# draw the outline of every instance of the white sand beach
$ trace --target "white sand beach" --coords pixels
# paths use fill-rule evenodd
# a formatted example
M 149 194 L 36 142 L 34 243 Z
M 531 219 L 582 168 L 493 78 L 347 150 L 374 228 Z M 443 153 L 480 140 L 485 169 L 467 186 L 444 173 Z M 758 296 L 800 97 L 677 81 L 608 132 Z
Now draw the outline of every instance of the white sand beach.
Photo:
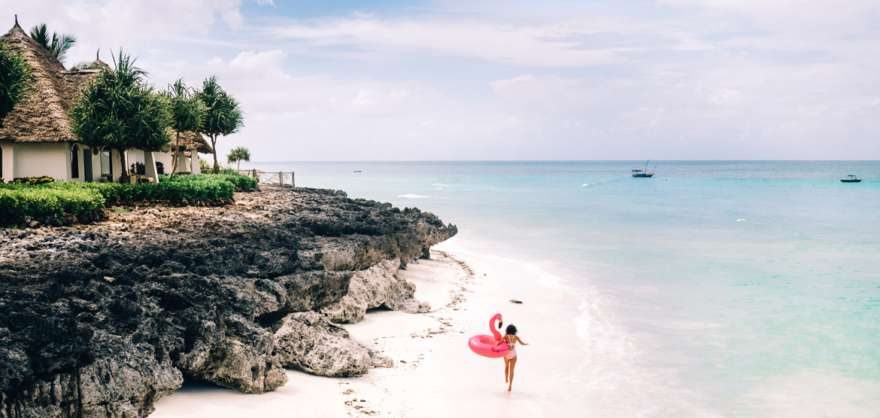
M 432 313 L 412 314 L 389 311 L 370 312 L 364 321 L 346 327 L 354 338 L 375 348 L 394 359 L 394 368 L 372 370 L 360 378 L 327 378 L 288 370 L 289 383 L 275 392 L 261 395 L 246 395 L 223 389 L 192 384 L 159 402 L 154 417 L 164 418 L 235 417 L 335 417 L 356 416 L 409 417 L 448 417 L 453 416 L 510 417 L 574 416 L 587 399 L 571 379 L 573 368 L 584 366 L 571 360 L 579 342 L 568 311 L 576 312 L 577 304 L 552 277 L 537 277 L 534 269 L 526 264 L 467 251 L 454 240 L 435 247 L 432 259 L 411 264 L 403 274 L 417 286 L 416 298 L 431 303 Z M 467 348 L 466 339 L 473 334 L 488 333 L 488 319 L 494 312 L 502 312 L 506 323 L 515 323 L 528 346 L 518 349 L 519 359 L 513 391 L 507 392 L 503 379 L 503 362 L 476 356 Z M 510 299 L 523 300 L 522 304 L 511 303 Z

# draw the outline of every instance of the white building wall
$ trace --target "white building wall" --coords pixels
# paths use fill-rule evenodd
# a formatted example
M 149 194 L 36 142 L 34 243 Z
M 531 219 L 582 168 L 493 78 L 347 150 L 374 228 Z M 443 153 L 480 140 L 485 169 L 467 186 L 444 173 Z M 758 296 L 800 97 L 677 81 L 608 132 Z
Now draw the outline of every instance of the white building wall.
M 144 151 L 137 149 L 128 149 L 126 153 L 127 162 L 129 170 L 133 164 L 138 163 L 145 164 L 145 158 Z
M 154 158 L 156 163 L 161 163 L 163 167 L 164 174 L 171 174 L 173 166 L 173 158 L 171 152 L 154 152 Z
M 6 182 L 11 182 L 14 178 L 14 144 L 10 143 L 0 143 L 0 167 L 0 178 Z
M 199 159 L 199 155 L 197 151 L 196 152 L 195 150 L 191 152 L 192 159 L 191 157 L 191 173 L 194 174 L 201 174 Z
M 189 160 L 185 156 L 185 152 L 181 152 L 177 154 L 177 165 L 175 173 L 190 173 Z
M 123 173 L 120 156 L 120 153 L 116 150 L 111 150 L 110 157 L 110 162 L 112 169 L 112 181 L 117 182 L 121 179 Z
M 70 144 L 66 143 L 14 143 L 14 167 L 13 178 L 44 176 L 48 176 L 58 180 L 70 180 Z
M 91 155 L 92 161 L 92 169 L 93 181 L 99 181 L 101 177 L 101 154 L 99 153 L 95 154 L 94 150 L 90 150 L 89 154 Z
M 144 151 L 143 153 L 145 161 L 144 160 L 145 170 L 145 176 L 149 178 L 153 179 L 153 181 L 158 182 L 159 178 L 157 171 L 155 160 L 155 157 L 153 152 Z

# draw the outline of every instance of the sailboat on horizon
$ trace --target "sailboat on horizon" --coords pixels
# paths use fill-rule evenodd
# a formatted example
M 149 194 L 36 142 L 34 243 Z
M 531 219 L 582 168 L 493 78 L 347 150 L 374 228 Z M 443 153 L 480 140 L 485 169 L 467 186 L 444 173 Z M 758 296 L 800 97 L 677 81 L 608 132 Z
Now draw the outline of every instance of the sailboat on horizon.
M 632 178 L 653 178 L 655 172 L 648 169 L 649 160 L 647 160 L 643 169 L 632 169 Z

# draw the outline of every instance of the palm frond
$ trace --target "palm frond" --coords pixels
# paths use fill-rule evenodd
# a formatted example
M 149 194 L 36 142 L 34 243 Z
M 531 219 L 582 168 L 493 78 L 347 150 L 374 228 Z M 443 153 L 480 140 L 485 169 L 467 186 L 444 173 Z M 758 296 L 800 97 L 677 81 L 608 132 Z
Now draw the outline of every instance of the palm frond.
M 51 49 L 50 50 L 52 53 L 59 61 L 63 62 L 69 49 L 71 49 L 77 40 L 74 36 L 70 35 L 63 34 L 59 36 L 57 34 L 53 33 Z
M 77 40 L 74 35 L 61 34 L 54 32 L 50 34 L 46 24 L 39 24 L 32 28 L 29 35 L 33 40 L 47 50 L 51 56 L 62 62 L 66 56 L 66 54 L 75 44 Z
M 29 36 L 37 43 L 42 46 L 47 50 L 51 49 L 50 48 L 50 38 L 46 24 L 40 24 L 33 27 L 30 32 Z

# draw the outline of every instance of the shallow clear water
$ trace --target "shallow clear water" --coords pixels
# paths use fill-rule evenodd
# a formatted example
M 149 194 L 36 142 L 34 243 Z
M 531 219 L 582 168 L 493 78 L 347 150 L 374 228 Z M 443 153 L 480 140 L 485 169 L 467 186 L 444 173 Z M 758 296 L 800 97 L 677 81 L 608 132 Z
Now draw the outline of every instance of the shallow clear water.
M 880 416 L 875 408 L 880 402 L 880 162 L 658 162 L 654 179 L 632 179 L 628 173 L 642 162 L 499 162 L 347 163 L 258 163 L 263 170 L 296 170 L 297 186 L 338 188 L 350 195 L 427 209 L 460 226 L 463 238 L 495 252 L 529 259 L 564 277 L 573 288 L 590 292 L 582 309 L 590 316 L 589 305 L 600 302 L 607 320 L 626 335 L 634 369 L 675 390 L 662 396 L 686 396 L 695 416 Z M 574 325 L 585 338 L 603 338 L 588 328 L 598 319 L 582 317 Z M 641 411 L 644 416 L 672 416 L 661 407 L 670 399 L 656 399 L 657 409 Z M 841 184 L 838 179 L 851 172 L 865 178 L 861 184 Z M 631 396 L 652 396 L 649 390 Z

